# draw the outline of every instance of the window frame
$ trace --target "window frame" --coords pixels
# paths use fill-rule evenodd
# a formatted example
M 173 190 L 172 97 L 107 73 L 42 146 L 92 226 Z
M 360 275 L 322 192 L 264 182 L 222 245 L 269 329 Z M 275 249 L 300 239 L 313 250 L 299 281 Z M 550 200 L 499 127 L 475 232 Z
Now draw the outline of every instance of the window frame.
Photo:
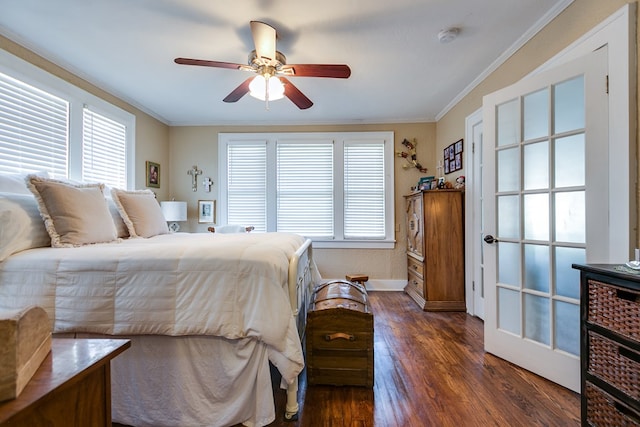
M 391 130 L 378 132 L 308 132 L 294 133 L 288 132 L 266 133 L 218 133 L 218 142 L 219 220 L 221 224 L 227 223 L 227 178 L 228 174 L 227 149 L 228 145 L 259 141 L 265 143 L 267 147 L 267 230 L 273 232 L 276 228 L 276 142 L 320 142 L 330 140 L 334 145 L 334 239 L 312 237 L 315 248 L 362 248 L 393 249 L 395 245 L 394 145 L 394 134 Z M 384 239 L 344 239 L 344 143 L 369 143 L 373 141 L 384 143 L 385 235 Z
M 86 107 L 99 114 L 121 123 L 126 127 L 126 162 L 125 166 L 127 189 L 133 189 L 135 185 L 135 145 L 136 121 L 134 115 L 34 65 L 0 48 L 0 72 L 58 97 L 69 103 L 68 152 L 68 179 L 82 181 L 83 114 L 84 107 Z

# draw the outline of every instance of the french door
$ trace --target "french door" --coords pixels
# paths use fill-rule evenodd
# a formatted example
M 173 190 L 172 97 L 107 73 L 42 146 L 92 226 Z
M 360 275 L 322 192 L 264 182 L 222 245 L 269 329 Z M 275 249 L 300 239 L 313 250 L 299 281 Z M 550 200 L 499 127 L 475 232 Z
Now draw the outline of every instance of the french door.
M 485 97 L 483 104 L 483 197 L 484 221 L 485 350 L 575 391 L 580 390 L 579 341 L 579 275 L 571 267 L 572 263 L 596 262 L 608 260 L 608 230 L 607 51 L 606 46 L 572 62 L 533 76 Z

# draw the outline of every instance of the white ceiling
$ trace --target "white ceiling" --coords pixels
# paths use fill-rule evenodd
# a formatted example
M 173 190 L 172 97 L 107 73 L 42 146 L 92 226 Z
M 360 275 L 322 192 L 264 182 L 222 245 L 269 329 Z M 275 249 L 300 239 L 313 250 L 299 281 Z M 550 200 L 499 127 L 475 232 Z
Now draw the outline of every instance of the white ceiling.
M 573 0 L 232 0 L 0 0 L 0 33 L 170 125 L 364 123 L 416 122 L 433 121 L 442 114 L 484 74 L 502 60 Z M 277 48 L 291 64 L 325 63 L 348 64 L 353 72 L 349 79 L 294 77 L 289 79 L 315 103 L 309 110 L 300 110 L 287 99 L 271 102 L 268 112 L 264 103 L 247 95 L 235 104 L 223 103 L 222 99 L 251 74 L 242 71 L 178 65 L 172 61 L 176 56 L 246 64 L 249 52 L 254 48 L 249 25 L 249 20 L 262 20 L 278 30 Z M 458 38 L 446 45 L 438 41 L 438 31 L 450 27 L 460 28 Z

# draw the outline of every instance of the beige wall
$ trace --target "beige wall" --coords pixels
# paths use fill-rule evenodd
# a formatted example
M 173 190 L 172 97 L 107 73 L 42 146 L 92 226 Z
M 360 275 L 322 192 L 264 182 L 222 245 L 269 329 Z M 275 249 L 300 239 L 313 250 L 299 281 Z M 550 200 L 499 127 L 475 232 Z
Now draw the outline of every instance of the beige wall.
M 524 46 L 488 77 L 437 122 L 436 151 L 441 152 L 444 147 L 457 140 L 464 137 L 465 129 L 465 118 L 474 112 L 482 106 L 482 97 L 499 89 L 514 83 L 557 54 L 628 3 L 636 3 L 635 1 L 621 0 L 575 0 L 572 4 Z M 637 206 L 638 195 L 631 206 Z M 636 140 L 637 145 L 638 135 L 632 135 Z
M 435 175 L 435 123 L 416 123 L 411 124 L 360 125 L 312 126 L 286 126 L 234 127 L 207 126 L 197 127 L 171 127 L 170 132 L 170 196 L 178 200 L 187 200 L 189 208 L 189 223 L 183 225 L 183 230 L 196 231 L 205 231 L 208 225 L 197 223 L 197 200 L 218 200 L 218 184 L 217 149 L 218 133 L 225 132 L 322 132 L 345 131 L 393 131 L 395 136 L 395 151 L 402 151 L 401 140 L 406 139 L 417 141 L 417 158 L 428 170 L 426 175 L 413 168 L 405 169 L 401 166 L 407 162 L 399 157 L 395 157 L 395 214 L 397 227 L 396 238 L 397 242 L 394 249 L 315 249 L 314 254 L 322 276 L 330 278 L 339 278 L 348 273 L 367 273 L 371 279 L 390 280 L 406 280 L 406 264 L 404 210 L 404 200 L 402 196 L 410 192 L 410 188 L 416 184 L 421 176 L 428 175 Z M 191 188 L 191 177 L 186 173 L 195 165 L 204 172 L 198 179 L 198 191 L 194 193 Z M 214 183 L 211 193 L 206 193 L 202 185 L 203 177 L 211 177 Z
M 169 163 L 169 127 L 151 116 L 65 70 L 4 37 L 0 36 L 0 48 L 39 67 L 60 78 L 136 116 L 136 126 L 135 173 L 135 188 L 145 188 L 145 161 L 150 160 L 161 164 L 161 174 L 167 171 Z M 170 185 L 161 177 L 161 188 L 153 189 L 160 200 L 168 198 Z

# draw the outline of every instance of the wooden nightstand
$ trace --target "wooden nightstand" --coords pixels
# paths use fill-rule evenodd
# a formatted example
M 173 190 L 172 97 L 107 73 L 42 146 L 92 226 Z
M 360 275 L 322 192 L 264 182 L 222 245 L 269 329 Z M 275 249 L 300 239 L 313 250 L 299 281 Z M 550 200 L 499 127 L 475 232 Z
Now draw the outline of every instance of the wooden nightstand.
M 100 426 L 111 427 L 110 361 L 132 345 L 128 339 L 87 339 L 53 338 L 51 351 L 19 396 L 15 399 L 0 403 L 0 426 Z

